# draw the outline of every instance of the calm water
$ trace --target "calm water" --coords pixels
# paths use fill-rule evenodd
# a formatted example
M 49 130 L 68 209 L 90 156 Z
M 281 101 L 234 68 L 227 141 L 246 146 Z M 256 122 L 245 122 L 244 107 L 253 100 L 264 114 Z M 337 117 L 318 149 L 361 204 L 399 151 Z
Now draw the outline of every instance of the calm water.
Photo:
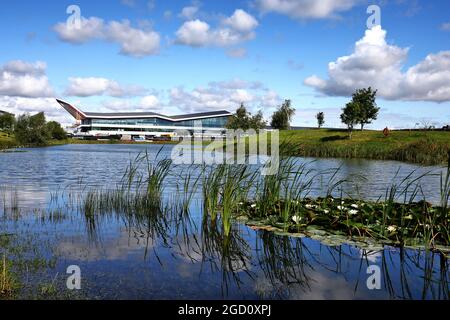
M 401 250 L 389 247 L 372 249 L 348 245 L 327 246 L 309 238 L 290 238 L 252 229 L 240 224 L 234 225 L 230 243 L 226 243 L 214 226 L 203 222 L 199 193 L 194 199 L 189 216 L 171 215 L 150 219 L 127 219 L 114 215 L 103 216 L 92 225 L 87 222 L 82 212 L 68 208 L 57 216 L 50 217 L 42 212 L 53 207 L 55 194 L 82 187 L 109 188 L 119 181 L 129 161 L 147 149 L 150 154 L 156 154 L 162 146 L 144 145 L 68 145 L 56 147 L 26 150 L 27 152 L 0 154 L 0 185 L 4 196 L 0 201 L 8 203 L 15 197 L 21 213 L 12 215 L 5 212 L 1 221 L 0 233 L 12 234 L 36 245 L 40 254 L 47 259 L 54 259 L 55 263 L 43 271 L 28 275 L 27 281 L 30 285 L 52 281 L 64 291 L 67 265 L 79 265 L 82 272 L 82 289 L 79 296 L 87 298 L 138 299 L 389 299 L 449 299 L 449 261 L 438 255 L 410 249 Z M 319 171 L 340 167 L 338 178 L 351 178 L 352 182 L 345 187 L 351 193 L 371 200 L 383 197 L 387 187 L 394 181 L 400 181 L 415 169 L 414 177 L 430 171 L 436 175 L 443 169 L 437 167 L 422 167 L 398 162 L 380 161 L 320 159 L 298 159 Z M 421 191 L 419 196 L 433 202 L 439 201 L 439 176 L 429 175 L 421 179 Z M 380 267 L 382 284 L 380 290 L 368 290 L 366 283 L 368 278 L 367 267 L 372 265 Z M 175 168 L 167 180 L 165 191 L 166 196 L 175 196 L 176 186 L 184 172 L 183 166 Z M 320 195 L 328 186 L 325 174 L 323 181 L 318 181 L 313 188 L 313 195 Z M 172 146 L 165 146 L 160 156 L 169 156 Z

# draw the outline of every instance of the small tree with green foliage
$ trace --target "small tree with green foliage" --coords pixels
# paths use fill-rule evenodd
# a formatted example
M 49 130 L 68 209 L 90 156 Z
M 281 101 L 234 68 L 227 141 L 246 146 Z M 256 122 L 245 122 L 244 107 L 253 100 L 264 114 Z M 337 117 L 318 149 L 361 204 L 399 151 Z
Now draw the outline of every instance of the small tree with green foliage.
M 63 140 L 67 138 L 66 132 L 65 131 L 59 123 L 55 121 L 51 121 L 46 124 L 49 134 L 52 139 L 61 140 Z
M 271 123 L 271 127 L 275 129 L 282 130 L 288 130 L 290 127 L 290 123 L 292 118 L 295 113 L 295 109 L 291 106 L 291 100 L 285 100 L 285 102 L 273 113 Z
M 8 113 L 4 113 L 6 114 L 0 115 L 0 130 L 1 130 L 9 134 L 10 134 L 13 132 L 16 121 L 16 120 L 13 114 Z
M 43 112 L 42 112 L 32 116 L 26 114 L 19 116 L 14 130 L 16 139 L 20 143 L 26 145 L 45 145 L 48 141 L 50 139 L 50 135 L 46 123 L 45 116 Z
M 235 129 L 233 130 L 241 129 L 245 131 L 251 128 L 258 132 L 259 130 L 264 128 L 267 124 L 265 120 L 263 119 L 263 115 L 261 111 L 258 111 L 253 117 L 250 112 L 248 112 L 246 108 L 242 102 L 240 106 L 234 115 L 230 117 L 226 126 L 227 129 Z
M 320 113 L 317 113 L 316 117 L 318 124 L 318 128 L 320 129 L 323 125 L 325 122 L 325 117 L 323 112 L 318 112 Z
M 263 114 L 261 110 L 259 110 L 255 115 L 251 116 L 250 121 L 250 128 L 254 129 L 257 133 L 258 132 L 262 129 L 264 129 L 267 125 L 267 121 L 263 119 Z
M 243 103 L 241 103 L 240 107 L 237 109 L 235 114 L 228 119 L 228 122 L 226 126 L 227 129 L 231 129 L 238 130 L 236 129 L 248 130 L 249 128 L 250 118 L 250 114 L 247 110 Z
M 347 125 L 349 134 L 349 137 L 351 140 L 353 131 L 355 125 L 359 123 L 360 105 L 357 103 L 352 101 L 352 102 L 347 103 L 346 107 L 345 107 L 341 110 L 343 111 L 340 117 L 342 122 Z
M 352 95 L 352 102 L 359 104 L 360 109 L 358 117 L 358 122 L 361 126 L 361 131 L 363 130 L 365 125 L 372 123 L 372 121 L 377 119 L 380 108 L 376 105 L 376 97 L 377 91 L 375 91 L 371 87 L 367 88 L 359 89 Z

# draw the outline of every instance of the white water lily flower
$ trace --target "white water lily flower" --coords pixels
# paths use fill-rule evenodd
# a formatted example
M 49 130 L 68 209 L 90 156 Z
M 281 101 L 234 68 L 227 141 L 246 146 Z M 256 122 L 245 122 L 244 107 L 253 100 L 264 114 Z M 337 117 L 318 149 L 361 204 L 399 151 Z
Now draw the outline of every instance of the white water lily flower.
M 317 207 L 317 205 L 306 204 L 305 207 L 308 209 L 316 209 Z
M 339 210 L 343 210 L 346 209 L 342 206 L 337 206 L 337 209 Z
M 330 211 L 326 209 L 324 211 L 325 214 L 328 214 Z
M 251 207 L 251 208 L 255 208 L 256 206 L 256 204 L 252 204 Z
M 352 215 L 356 215 L 358 212 L 358 210 L 357 210 L 351 209 L 353 210 L 349 210 L 349 214 Z
M 302 219 L 302 217 L 298 216 L 293 216 L 292 219 L 296 224 L 300 224 L 299 223 Z
M 389 232 L 395 232 L 397 230 L 397 226 L 393 225 L 392 226 L 388 226 L 387 229 Z
M 352 204 L 351 207 L 357 209 L 360 207 L 356 204 Z

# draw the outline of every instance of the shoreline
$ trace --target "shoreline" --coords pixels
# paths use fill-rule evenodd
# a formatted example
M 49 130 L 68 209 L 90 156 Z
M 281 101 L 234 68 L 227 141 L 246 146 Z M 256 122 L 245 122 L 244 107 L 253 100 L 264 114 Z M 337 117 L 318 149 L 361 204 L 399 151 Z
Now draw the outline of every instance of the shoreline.
M 386 137 L 379 131 L 369 131 L 355 132 L 352 139 L 348 139 L 346 130 L 324 129 L 288 130 L 280 132 L 280 145 L 285 144 L 289 148 L 282 148 L 281 155 L 288 156 L 339 159 L 355 159 L 396 161 L 427 166 L 447 165 L 448 155 L 450 151 L 450 132 L 442 131 L 393 131 Z M 0 135 L 0 152 L 6 152 L 10 149 L 44 147 L 72 144 L 125 144 L 129 145 L 150 144 L 162 145 L 167 144 L 178 144 L 178 141 L 155 141 L 143 142 L 112 140 L 80 140 L 71 138 L 64 140 L 51 140 L 48 144 L 41 146 L 16 146 L 13 137 L 6 137 L 2 140 Z M 247 145 L 249 139 L 245 138 Z

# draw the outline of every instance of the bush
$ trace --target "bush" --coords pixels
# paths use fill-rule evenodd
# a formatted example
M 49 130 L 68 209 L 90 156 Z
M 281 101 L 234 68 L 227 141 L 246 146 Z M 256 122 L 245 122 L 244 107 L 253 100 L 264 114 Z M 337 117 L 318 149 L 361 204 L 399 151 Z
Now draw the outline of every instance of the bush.
M 13 132 L 16 121 L 14 115 L 12 114 L 6 113 L 2 115 L 0 115 L 0 130 L 1 130 L 9 134 L 10 134 Z
M 67 138 L 66 132 L 65 131 L 58 122 L 53 121 L 49 121 L 46 126 L 51 138 L 54 139 L 59 140 L 63 140 Z
M 42 112 L 32 116 L 25 114 L 18 117 L 17 123 L 14 130 L 16 139 L 20 144 L 27 145 L 45 145 L 51 137 L 46 124 L 45 116 L 43 112 Z

